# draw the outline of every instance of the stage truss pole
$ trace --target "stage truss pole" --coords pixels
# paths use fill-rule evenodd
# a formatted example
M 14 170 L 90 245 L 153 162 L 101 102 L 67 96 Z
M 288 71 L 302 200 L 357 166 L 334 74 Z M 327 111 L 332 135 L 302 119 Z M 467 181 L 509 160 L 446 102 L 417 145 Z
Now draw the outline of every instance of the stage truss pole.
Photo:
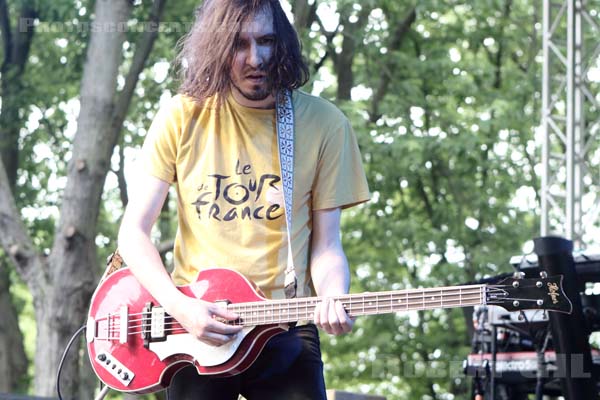
M 577 248 L 599 241 L 592 236 L 599 231 L 598 216 L 600 212 L 600 174 L 598 170 L 600 159 L 598 140 L 600 124 L 600 65 L 599 61 L 600 43 L 599 7 L 591 1 L 568 0 L 562 1 L 543 0 L 542 47 L 543 54 L 542 77 L 542 108 L 541 123 L 543 138 L 542 146 L 541 235 L 558 234 L 572 240 Z

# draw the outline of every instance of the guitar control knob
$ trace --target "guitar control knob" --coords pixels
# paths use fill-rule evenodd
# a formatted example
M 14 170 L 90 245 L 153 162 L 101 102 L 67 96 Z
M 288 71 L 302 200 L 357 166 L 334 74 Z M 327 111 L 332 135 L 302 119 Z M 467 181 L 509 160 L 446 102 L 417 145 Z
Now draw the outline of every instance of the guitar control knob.
M 106 356 L 104 353 L 102 353 L 97 356 L 98 360 L 102 362 L 106 360 L 107 357 Z
M 129 374 L 126 372 L 125 371 L 122 375 L 123 380 L 129 380 Z

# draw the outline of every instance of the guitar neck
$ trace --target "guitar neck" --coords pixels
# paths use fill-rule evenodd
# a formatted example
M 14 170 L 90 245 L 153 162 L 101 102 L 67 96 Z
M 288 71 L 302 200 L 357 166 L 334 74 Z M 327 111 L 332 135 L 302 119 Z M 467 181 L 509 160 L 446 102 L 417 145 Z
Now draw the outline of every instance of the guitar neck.
M 486 297 L 486 285 L 466 285 L 459 286 L 419 289 L 411 289 L 394 291 L 354 294 L 331 297 L 342 303 L 347 313 L 352 317 L 419 310 L 425 310 L 471 306 L 484 304 Z M 324 299 L 319 297 L 309 297 L 294 299 L 265 301 L 231 304 L 227 308 L 240 316 L 240 320 L 234 323 L 250 326 L 286 323 L 304 320 L 312 320 L 315 306 Z

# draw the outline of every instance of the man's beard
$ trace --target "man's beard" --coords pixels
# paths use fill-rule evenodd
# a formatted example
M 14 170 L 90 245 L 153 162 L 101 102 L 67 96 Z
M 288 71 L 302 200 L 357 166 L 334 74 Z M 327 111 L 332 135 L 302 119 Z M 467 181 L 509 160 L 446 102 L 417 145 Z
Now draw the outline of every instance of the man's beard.
M 245 91 L 240 88 L 234 81 L 232 84 L 243 97 L 249 100 L 254 101 L 260 101 L 265 99 L 272 94 L 270 82 L 266 81 L 268 82 L 264 85 L 254 85 L 250 91 Z

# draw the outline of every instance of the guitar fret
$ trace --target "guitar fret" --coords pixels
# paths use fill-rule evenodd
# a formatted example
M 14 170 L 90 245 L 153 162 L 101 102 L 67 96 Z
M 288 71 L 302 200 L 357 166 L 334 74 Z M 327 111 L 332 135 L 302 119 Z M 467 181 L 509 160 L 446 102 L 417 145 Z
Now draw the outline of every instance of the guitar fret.
M 347 311 L 354 317 L 358 307 L 364 315 L 415 309 L 420 310 L 424 309 L 453 307 L 467 305 L 483 304 L 487 291 L 486 286 L 448 287 L 450 288 L 382 292 L 380 293 L 341 296 L 336 299 L 342 301 Z M 240 313 L 241 319 L 230 323 L 238 325 L 252 325 L 280 323 L 285 321 L 284 311 L 288 316 L 287 320 L 291 320 L 291 314 L 290 307 L 295 307 L 295 320 L 308 319 L 312 317 L 311 308 L 320 300 L 317 298 L 307 298 L 278 302 L 260 302 L 234 305 L 230 307 Z M 98 325 L 98 333 L 95 338 L 108 337 L 104 340 L 112 339 L 116 340 L 126 335 L 122 334 L 118 337 L 111 335 L 111 332 L 120 331 L 120 327 L 127 326 L 127 324 L 122 324 L 123 316 L 110 314 L 100 320 L 105 321 L 104 326 Z M 133 318 L 130 323 L 137 322 Z M 135 330 L 135 324 L 130 327 Z M 174 329 L 182 329 L 180 326 Z
M 364 306 L 365 302 L 364 301 L 365 295 L 363 295 L 363 299 L 362 306 L 363 306 L 362 309 L 362 314 L 365 314 Z
M 484 286 L 467 286 L 419 289 L 411 289 L 385 292 L 353 294 L 336 297 L 335 300 L 341 301 L 348 314 L 353 317 L 364 315 L 368 315 L 416 310 L 424 310 L 482 304 L 484 299 Z M 237 324 L 254 326 L 258 325 L 273 324 L 312 319 L 312 313 L 316 304 L 323 299 L 316 297 L 298 299 L 263 301 L 233 305 L 232 309 L 242 314 L 241 320 Z M 110 324 L 114 324 L 111 318 Z

